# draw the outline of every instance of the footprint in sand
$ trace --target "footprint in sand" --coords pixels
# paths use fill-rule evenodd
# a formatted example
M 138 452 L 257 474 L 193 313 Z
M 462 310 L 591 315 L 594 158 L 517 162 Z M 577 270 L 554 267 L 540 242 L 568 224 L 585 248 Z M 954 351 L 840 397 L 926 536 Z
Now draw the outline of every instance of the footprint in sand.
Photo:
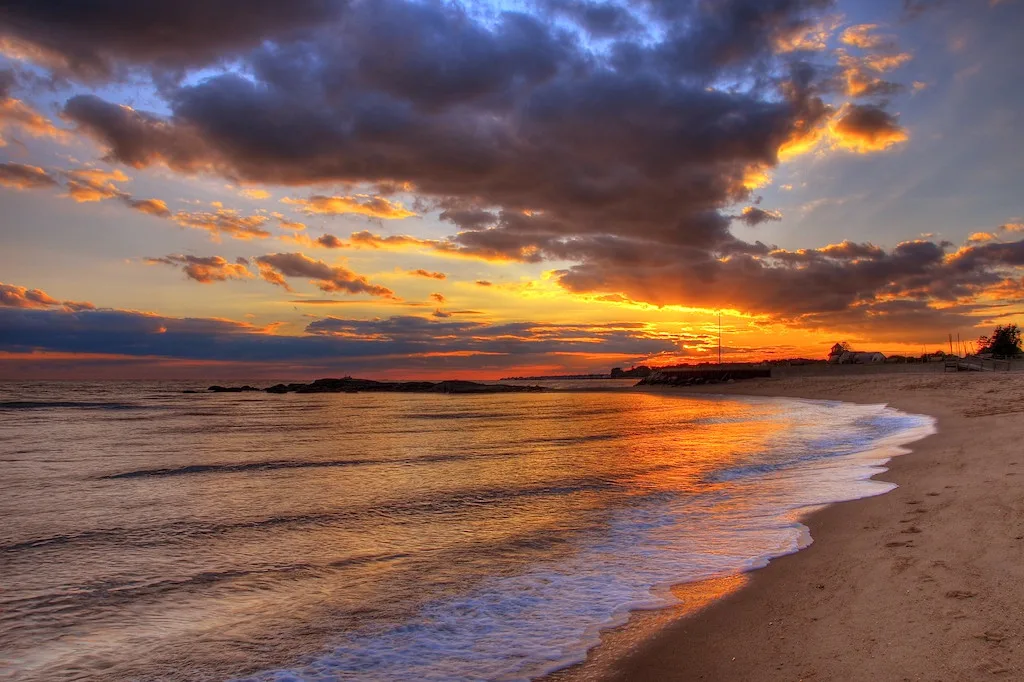
M 894 542 L 889 542 L 884 545 L 886 548 L 909 547 L 913 547 L 912 542 L 908 541 L 904 542 L 896 541 L 892 541 Z
M 993 660 L 989 660 L 979 665 L 978 667 L 980 671 L 988 674 L 995 675 L 1007 674 L 1011 672 L 1011 670 L 1000 662 Z
M 971 591 L 963 590 L 952 590 L 946 592 L 945 596 L 948 598 L 961 599 L 967 599 L 975 597 L 976 593 Z
M 975 638 L 995 645 L 1002 643 L 1008 636 L 1002 632 L 990 630 L 980 634 L 974 635 Z
M 911 526 L 902 530 L 901 529 L 901 533 L 910 534 L 916 534 L 922 532 L 920 528 L 916 526 Z
M 938 496 L 941 494 L 937 492 L 929 492 L 925 494 L 928 496 Z

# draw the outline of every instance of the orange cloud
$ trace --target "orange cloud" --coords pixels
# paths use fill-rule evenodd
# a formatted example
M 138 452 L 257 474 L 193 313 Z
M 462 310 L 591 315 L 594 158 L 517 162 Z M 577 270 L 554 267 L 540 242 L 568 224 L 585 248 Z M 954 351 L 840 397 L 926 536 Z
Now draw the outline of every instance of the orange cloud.
M 195 212 L 179 211 L 173 215 L 172 220 L 180 225 L 190 228 L 207 230 L 215 241 L 219 241 L 220 237 L 225 234 L 239 240 L 265 239 L 274 236 L 268 231 L 263 229 L 263 225 L 268 221 L 268 217 L 259 215 L 243 216 L 233 209 L 221 209 L 211 212 Z
M 439 272 L 428 271 L 424 269 L 415 269 L 417 270 L 406 271 L 407 274 L 415 276 L 439 280 L 443 280 L 447 279 L 447 275 L 445 273 Z
M 877 72 L 882 73 L 902 67 L 913 58 L 910 53 L 903 53 L 889 54 L 881 55 L 883 54 L 869 55 L 864 58 L 864 64 L 869 68 Z
M 839 39 L 842 44 L 863 49 L 876 49 L 884 46 L 888 43 L 890 39 L 873 33 L 878 28 L 878 24 L 861 24 L 851 26 L 845 29 L 841 34 Z
M 265 190 L 256 188 L 244 188 L 239 191 L 240 195 L 247 198 L 257 200 L 267 199 L 271 196 L 269 192 Z
M 165 202 L 159 199 L 146 199 L 140 200 L 128 199 L 127 204 L 131 207 L 143 213 L 157 217 L 166 218 L 170 217 L 171 213 Z
M 783 54 L 799 51 L 811 51 L 820 52 L 827 49 L 829 39 L 839 24 L 838 19 L 832 18 L 814 24 L 798 27 L 792 32 L 777 38 L 775 44 L 776 52 Z
M 8 307 L 30 309 L 49 309 L 59 307 L 71 312 L 94 309 L 94 304 L 87 302 L 63 301 L 55 299 L 39 289 L 29 289 L 25 287 L 0 283 L 0 307 Z
M 898 124 L 898 118 L 879 107 L 868 105 L 845 105 L 830 125 L 831 137 L 835 145 L 841 148 L 859 153 L 868 153 L 886 150 L 909 139 L 908 132 Z
M 296 206 L 305 213 L 310 214 L 338 215 L 355 214 L 375 218 L 394 220 L 416 216 L 417 214 L 406 209 L 401 204 L 379 196 L 359 195 L 342 197 L 336 196 L 313 195 L 306 199 L 284 198 L 281 202 Z
M 80 203 L 101 201 L 113 198 L 123 198 L 127 196 L 114 182 L 126 182 L 132 180 L 120 170 L 106 171 L 99 169 L 90 169 L 86 168 L 62 172 L 68 179 L 66 196 Z
M 67 132 L 57 127 L 47 118 L 39 113 L 33 108 L 21 100 L 11 97 L 1 97 L 0 102 L 0 132 L 8 128 L 15 128 L 33 137 L 48 137 L 63 142 L 67 137 Z M 0 134 L 0 146 L 6 146 L 6 140 Z

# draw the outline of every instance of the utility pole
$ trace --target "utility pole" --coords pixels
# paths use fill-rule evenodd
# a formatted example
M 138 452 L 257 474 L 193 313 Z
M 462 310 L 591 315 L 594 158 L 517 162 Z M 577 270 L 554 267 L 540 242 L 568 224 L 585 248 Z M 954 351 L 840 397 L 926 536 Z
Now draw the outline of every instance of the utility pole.
M 721 311 L 719 311 L 718 316 L 718 333 L 718 364 L 721 365 L 722 363 L 722 336 L 721 315 Z

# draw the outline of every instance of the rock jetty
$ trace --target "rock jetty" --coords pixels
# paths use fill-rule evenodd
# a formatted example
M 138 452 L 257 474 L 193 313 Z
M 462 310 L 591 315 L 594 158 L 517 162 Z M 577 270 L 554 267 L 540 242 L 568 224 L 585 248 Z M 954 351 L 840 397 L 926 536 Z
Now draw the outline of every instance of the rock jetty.
M 346 377 L 319 379 L 309 383 L 278 384 L 262 390 L 248 385 L 239 387 L 210 386 L 208 392 L 237 392 L 262 391 L 279 394 L 288 393 L 340 393 L 373 392 L 436 393 L 453 394 L 469 394 L 539 392 L 546 389 L 539 386 L 519 386 L 500 384 L 484 384 L 475 382 L 454 380 L 437 382 L 418 381 L 404 382 L 382 382 Z

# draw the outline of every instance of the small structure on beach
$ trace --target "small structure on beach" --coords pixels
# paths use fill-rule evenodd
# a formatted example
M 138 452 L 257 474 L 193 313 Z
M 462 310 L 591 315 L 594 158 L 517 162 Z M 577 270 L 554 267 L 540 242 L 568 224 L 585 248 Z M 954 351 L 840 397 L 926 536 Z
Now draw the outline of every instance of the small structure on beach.
M 885 363 L 887 358 L 883 353 L 875 351 L 869 351 L 867 352 L 850 350 L 841 346 L 840 344 L 836 344 L 831 351 L 828 360 L 829 364 L 881 364 Z

